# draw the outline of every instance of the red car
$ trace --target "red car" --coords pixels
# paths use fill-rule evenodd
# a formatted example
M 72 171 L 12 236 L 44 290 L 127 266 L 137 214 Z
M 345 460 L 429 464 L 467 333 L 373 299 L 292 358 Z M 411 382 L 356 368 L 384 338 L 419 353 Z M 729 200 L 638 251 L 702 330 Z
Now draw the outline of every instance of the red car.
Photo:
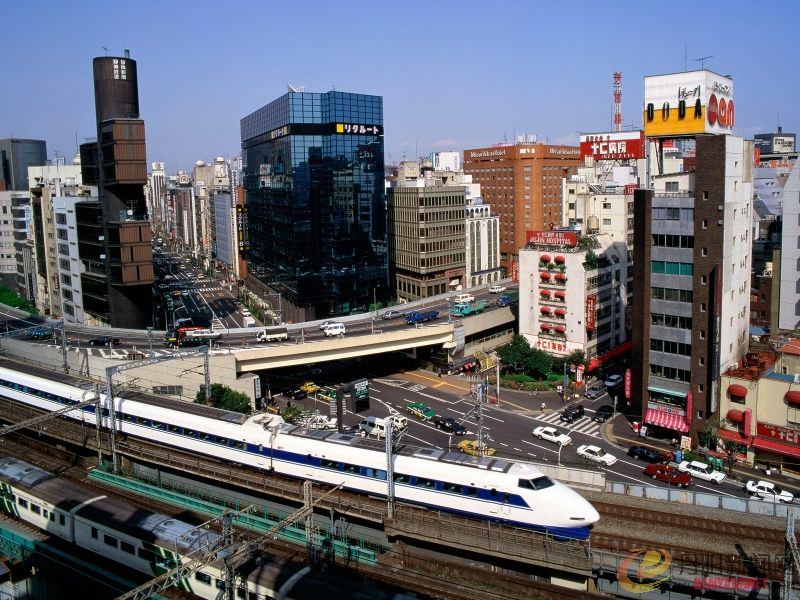
M 644 475 L 656 479 L 666 482 L 679 488 L 686 488 L 692 481 L 691 476 L 685 473 L 678 471 L 676 468 L 669 465 L 657 464 L 649 464 L 643 471 Z

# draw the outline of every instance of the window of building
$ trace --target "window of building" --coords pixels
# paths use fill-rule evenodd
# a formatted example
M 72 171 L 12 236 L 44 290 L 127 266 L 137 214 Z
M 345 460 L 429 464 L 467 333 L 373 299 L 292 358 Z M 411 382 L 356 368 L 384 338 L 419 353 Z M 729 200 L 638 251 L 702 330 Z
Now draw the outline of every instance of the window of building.
M 67 225 L 66 214 L 60 213 L 56 213 L 55 218 L 56 223 L 60 225 Z

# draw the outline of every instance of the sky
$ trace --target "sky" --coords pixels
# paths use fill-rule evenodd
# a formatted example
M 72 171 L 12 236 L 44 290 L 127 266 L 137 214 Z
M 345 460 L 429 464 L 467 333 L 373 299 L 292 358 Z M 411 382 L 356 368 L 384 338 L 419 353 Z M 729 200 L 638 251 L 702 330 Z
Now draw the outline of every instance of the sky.
M 705 68 L 733 78 L 736 113 L 735 134 L 748 138 L 759 132 L 799 132 L 800 73 L 795 64 L 800 3 L 795 0 L 702 2 L 484 0 L 379 2 L 372 0 L 213 1 L 3 0 L 2 6 L 0 137 L 45 139 L 49 157 L 74 154 L 78 144 L 95 135 L 92 57 L 121 55 L 126 47 L 138 64 L 140 109 L 146 128 L 147 160 L 166 162 L 168 174 L 191 169 L 195 161 L 240 155 L 240 119 L 287 92 L 287 83 L 309 92 L 344 91 L 383 96 L 386 163 L 390 164 L 439 151 L 484 147 L 533 133 L 542 142 L 577 144 L 579 133 L 612 130 L 612 73 L 621 70 L 623 127 L 641 128 L 644 76 L 698 69 L 703 56 Z

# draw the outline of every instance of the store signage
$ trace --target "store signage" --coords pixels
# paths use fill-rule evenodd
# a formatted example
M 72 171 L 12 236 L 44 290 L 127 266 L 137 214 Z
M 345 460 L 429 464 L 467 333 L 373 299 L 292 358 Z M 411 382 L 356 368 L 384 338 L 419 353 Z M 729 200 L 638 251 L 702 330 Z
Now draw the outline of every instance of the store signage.
M 511 266 L 512 278 L 512 283 L 519 283 L 519 260 L 512 260 Z
M 581 364 L 577 366 L 576 373 L 576 383 L 580 385 L 583 381 L 583 377 L 585 369 L 585 366 Z
M 767 437 L 781 441 L 790 444 L 800 446 L 800 430 L 791 429 L 774 425 L 759 422 L 757 425 L 757 435 L 763 437 Z
M 543 245 L 577 246 L 577 232 L 571 231 L 526 231 L 526 239 L 528 244 Z
M 631 369 L 626 369 L 625 373 L 624 384 L 624 389 L 625 399 L 631 399 L 631 394 L 632 380 Z
M 499 149 L 495 150 L 472 151 L 468 154 L 470 158 L 488 158 L 505 156 L 507 150 L 503 149 Z
M 539 339 L 536 343 L 536 347 L 542 350 L 554 353 L 561 354 L 568 354 L 568 348 L 566 343 L 562 342 L 553 341 L 549 340 Z
M 632 131 L 628 132 L 615 132 L 580 135 L 580 155 L 582 159 L 591 155 L 595 160 L 616 160 L 637 159 L 645 157 L 644 131 Z
M 383 135 L 383 127 L 380 125 L 369 125 L 345 123 L 336 123 L 335 130 L 337 134 L 368 135 Z
M 585 301 L 586 307 L 586 329 L 590 330 L 594 330 L 596 323 L 596 303 L 597 297 L 593 294 L 587 296 Z

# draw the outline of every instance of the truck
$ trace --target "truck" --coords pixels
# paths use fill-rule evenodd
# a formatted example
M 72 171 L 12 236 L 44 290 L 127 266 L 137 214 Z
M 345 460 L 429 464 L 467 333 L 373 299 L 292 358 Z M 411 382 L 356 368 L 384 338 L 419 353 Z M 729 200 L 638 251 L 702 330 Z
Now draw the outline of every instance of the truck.
M 487 301 L 482 300 L 470 303 L 462 303 L 454 305 L 451 310 L 451 314 L 458 317 L 463 317 L 482 312 L 487 307 Z
M 244 326 L 245 327 L 256 327 L 257 323 L 255 319 L 251 316 L 245 316 L 243 320 Z
M 424 322 L 431 321 L 437 319 L 440 315 L 439 311 L 432 310 L 428 311 L 412 311 L 406 315 L 406 324 L 416 324 Z
M 515 292 L 514 294 L 508 293 L 504 293 L 499 296 L 496 302 L 497 306 L 502 307 L 509 306 L 516 303 L 518 299 L 518 296 Z
M 284 341 L 288 339 L 288 330 L 284 327 L 267 327 L 258 333 L 256 340 L 258 343 L 262 343 L 278 341 Z

